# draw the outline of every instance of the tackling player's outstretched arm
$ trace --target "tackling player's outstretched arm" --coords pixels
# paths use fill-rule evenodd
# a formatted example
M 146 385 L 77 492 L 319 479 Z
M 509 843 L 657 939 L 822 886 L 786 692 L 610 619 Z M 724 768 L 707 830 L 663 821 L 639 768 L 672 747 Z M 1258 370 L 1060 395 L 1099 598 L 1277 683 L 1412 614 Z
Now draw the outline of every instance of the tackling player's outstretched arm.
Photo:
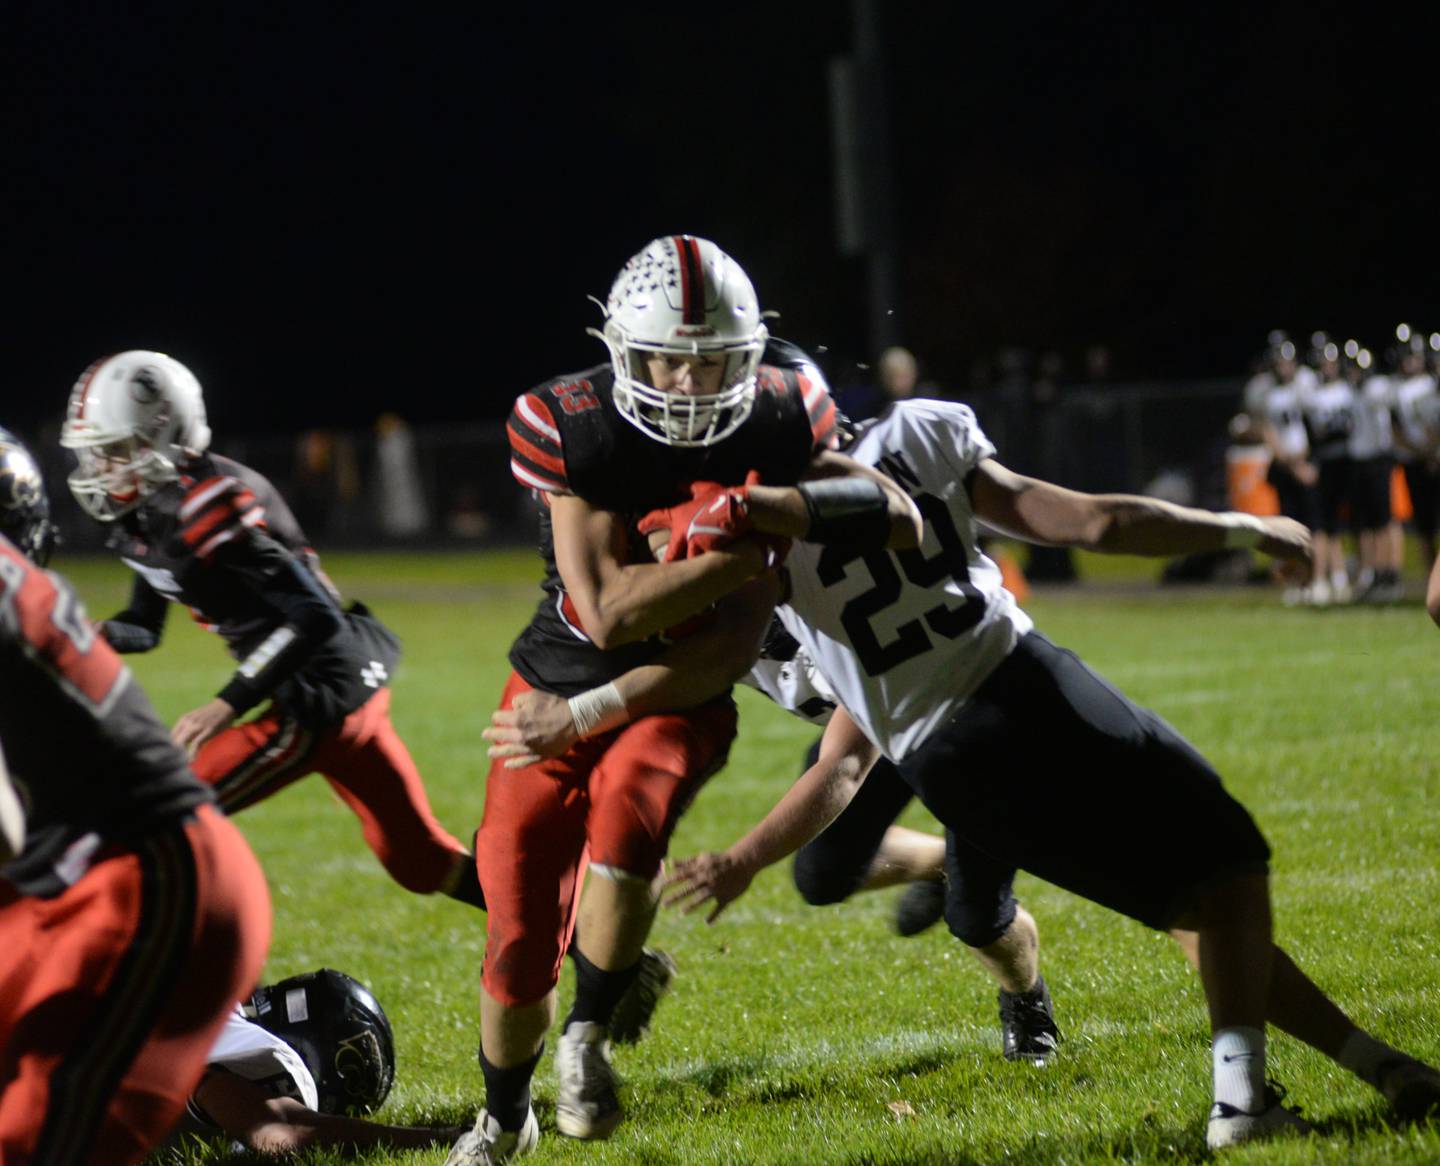
M 592 736 L 647 715 L 696 707 L 726 691 L 748 671 L 760 649 L 780 588 L 776 574 L 767 572 L 717 603 L 716 617 L 674 644 L 656 659 L 627 672 L 608 685 L 569 699 L 535 689 L 517 695 L 508 709 L 496 710 L 482 735 L 491 742 L 489 757 L 505 759 L 505 768 L 523 768 L 546 758 L 561 756 L 582 736 Z
M 1108 553 L 1161 556 L 1231 548 L 1254 548 L 1276 557 L 1307 562 L 1310 557 L 1310 531 L 1289 518 L 1257 516 L 1235 512 L 1220 513 L 1180 506 L 1154 498 L 1122 494 L 1095 495 L 1072 491 L 1045 481 L 1013 473 L 990 458 L 978 464 L 969 485 L 975 517 L 1001 532 L 1031 542 L 1067 546 Z
M 742 895 L 758 872 L 788 856 L 815 837 L 847 807 L 880 754 L 843 708 L 837 708 L 824 731 L 817 761 L 791 787 L 760 823 L 724 852 L 703 854 L 678 862 L 666 885 L 672 888 L 665 905 L 681 906 L 687 914 L 710 900 L 715 904 L 706 921 L 712 923 L 730 902 Z
M 552 494 L 550 508 L 556 565 L 566 589 L 579 614 L 583 630 L 600 649 L 607 649 L 650 637 L 692 617 L 767 568 L 765 550 L 752 540 L 741 539 L 712 553 L 665 564 L 631 562 L 628 526 L 620 515 L 597 508 L 574 494 Z
M 834 545 L 845 544 L 865 548 L 911 549 L 919 546 L 923 536 L 923 520 L 911 498 L 889 478 L 841 453 L 823 450 L 814 456 L 803 483 L 796 487 L 773 487 L 758 483 L 746 486 L 752 523 L 757 530 L 796 539 Z

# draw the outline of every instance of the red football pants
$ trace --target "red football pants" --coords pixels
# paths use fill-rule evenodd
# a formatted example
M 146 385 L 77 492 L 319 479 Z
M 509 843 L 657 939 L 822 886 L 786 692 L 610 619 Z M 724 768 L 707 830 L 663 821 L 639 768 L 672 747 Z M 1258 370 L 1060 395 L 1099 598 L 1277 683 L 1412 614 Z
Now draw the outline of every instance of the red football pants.
M 192 765 L 199 779 L 212 786 L 225 812 L 236 813 L 315 771 L 324 775 L 338 795 L 360 819 L 365 840 L 395 882 L 415 893 L 429 893 L 448 888 L 457 868 L 457 856 L 469 861 L 468 850 L 439 824 L 430 807 L 420 774 L 389 718 L 390 690 L 383 687 L 366 703 L 333 728 L 310 730 L 272 703 L 257 719 L 230 727 L 203 745 Z
M 0 1157 L 5 1166 L 121 1166 L 138 1161 L 170 1132 L 202 1074 L 210 1048 L 234 1003 L 255 986 L 269 942 L 270 906 L 263 874 L 238 830 L 208 805 L 192 819 L 172 824 L 102 858 L 76 884 L 54 900 L 18 896 L 8 884 L 0 883 Z
M 572 933 L 581 880 L 587 859 L 644 879 L 657 875 L 675 824 L 706 779 L 723 765 L 736 730 L 736 712 L 728 702 L 717 702 L 685 713 L 653 716 L 577 744 L 563 756 L 521 769 L 505 769 L 499 759 L 492 765 L 487 781 L 484 814 L 476 846 L 478 870 L 488 909 L 483 982 L 487 993 L 505 1005 L 520 1006 L 542 999 L 554 986 Z M 513 673 L 502 698 L 502 709 L 530 685 Z

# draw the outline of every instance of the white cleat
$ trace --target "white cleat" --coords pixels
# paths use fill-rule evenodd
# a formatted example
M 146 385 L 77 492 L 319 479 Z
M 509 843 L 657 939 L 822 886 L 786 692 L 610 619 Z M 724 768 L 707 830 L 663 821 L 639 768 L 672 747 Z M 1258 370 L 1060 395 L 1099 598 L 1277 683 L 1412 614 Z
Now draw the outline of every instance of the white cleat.
M 620 1122 L 622 1115 L 617 1093 L 620 1081 L 609 1060 L 609 1043 L 605 1026 L 591 1022 L 575 1021 L 567 1027 L 557 1043 L 555 1057 L 558 1085 L 556 1101 L 556 1124 L 560 1133 L 578 1139 L 601 1139 L 609 1136 Z
M 472 1129 L 466 1133 L 454 1144 L 443 1166 L 494 1166 L 533 1151 L 539 1141 L 539 1127 L 533 1108 L 527 1112 L 525 1123 L 519 1131 L 506 1131 L 482 1108 Z
M 1215 1102 L 1210 1113 L 1207 1129 L 1207 1144 L 1213 1151 L 1253 1141 L 1267 1139 L 1286 1134 L 1310 1134 L 1314 1128 L 1297 1113 L 1282 1104 L 1284 1091 L 1275 1085 L 1267 1085 L 1262 1110 L 1250 1114 L 1226 1103 Z

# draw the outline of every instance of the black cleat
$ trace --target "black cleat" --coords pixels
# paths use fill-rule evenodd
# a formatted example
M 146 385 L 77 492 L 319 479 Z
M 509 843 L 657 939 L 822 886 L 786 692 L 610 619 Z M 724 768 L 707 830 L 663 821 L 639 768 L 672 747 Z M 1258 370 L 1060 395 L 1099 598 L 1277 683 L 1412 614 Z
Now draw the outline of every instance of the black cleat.
M 616 1005 L 608 1027 L 609 1039 L 616 1044 L 629 1044 L 637 1042 L 649 1031 L 655 1010 L 660 1000 L 668 991 L 677 970 L 676 961 L 663 950 L 645 948 L 642 953 L 637 974 L 629 987 Z
M 1411 1057 L 1402 1054 L 1381 1064 L 1377 1073 L 1379 1088 L 1389 1102 L 1394 1116 L 1399 1122 L 1418 1122 L 1440 1116 L 1440 1072 L 1428 1065 Z
M 943 917 L 947 882 L 943 878 L 912 882 L 905 890 L 898 900 L 895 917 L 895 927 L 899 935 L 906 937 L 917 935 L 931 927 Z
M 1012 994 L 1001 989 L 999 993 L 999 1010 L 1002 1028 L 1002 1042 L 1004 1058 L 1010 1061 L 1026 1061 L 1041 1067 L 1057 1053 L 1060 1035 L 1054 1020 L 1051 1000 L 1043 976 L 1037 978 L 1036 986 L 1028 992 Z

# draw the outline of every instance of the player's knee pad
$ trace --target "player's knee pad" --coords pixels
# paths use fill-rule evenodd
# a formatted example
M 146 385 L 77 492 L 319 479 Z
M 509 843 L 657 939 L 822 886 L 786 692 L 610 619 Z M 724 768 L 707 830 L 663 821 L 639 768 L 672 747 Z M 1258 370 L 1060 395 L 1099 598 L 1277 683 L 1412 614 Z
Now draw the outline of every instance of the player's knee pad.
M 618 883 L 649 884 L 655 882 L 655 875 L 658 871 L 658 862 L 655 871 L 649 874 L 635 873 L 610 864 L 600 863 L 591 861 L 588 868 L 591 873 L 599 877 Z
M 852 868 L 834 863 L 825 853 L 802 847 L 796 855 L 792 870 L 794 884 L 806 903 L 813 906 L 833 905 L 848 899 L 857 888 L 863 876 L 863 869 L 858 875 Z
M 1013 895 L 1001 900 L 992 899 L 982 902 L 947 895 L 945 906 L 945 918 L 950 933 L 970 948 L 982 948 L 994 943 L 1004 935 L 1014 921 L 1018 904 Z

